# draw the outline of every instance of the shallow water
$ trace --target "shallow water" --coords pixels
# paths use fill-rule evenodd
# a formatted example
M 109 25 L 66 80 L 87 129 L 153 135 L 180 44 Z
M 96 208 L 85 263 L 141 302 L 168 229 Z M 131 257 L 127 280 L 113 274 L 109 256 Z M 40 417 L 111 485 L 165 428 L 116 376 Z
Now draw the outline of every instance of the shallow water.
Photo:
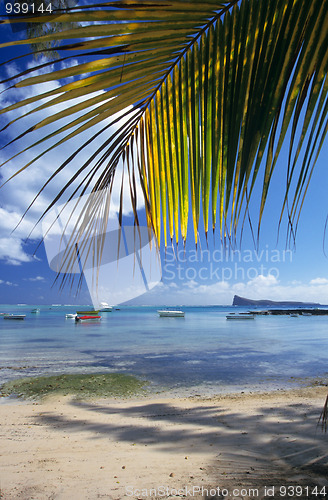
M 27 314 L 25 321 L 7 321 L 0 317 L 0 383 L 23 376 L 27 376 L 77 372 L 123 372 L 135 375 L 150 381 L 153 390 L 163 390 L 177 391 L 181 394 L 210 394 L 224 392 L 286 388 L 299 383 L 302 378 L 323 377 L 327 374 L 328 316 L 317 317 L 259 316 L 253 321 L 226 321 L 226 314 L 232 311 L 237 312 L 243 308 L 217 306 L 213 307 L 185 307 L 185 318 L 160 318 L 153 307 L 123 307 L 110 313 L 103 313 L 101 322 L 76 324 L 74 320 L 65 318 L 66 313 L 75 311 L 76 307 L 63 306 L 57 307 L 40 306 L 41 314 L 31 314 L 32 306 L 0 306 L 0 311 Z

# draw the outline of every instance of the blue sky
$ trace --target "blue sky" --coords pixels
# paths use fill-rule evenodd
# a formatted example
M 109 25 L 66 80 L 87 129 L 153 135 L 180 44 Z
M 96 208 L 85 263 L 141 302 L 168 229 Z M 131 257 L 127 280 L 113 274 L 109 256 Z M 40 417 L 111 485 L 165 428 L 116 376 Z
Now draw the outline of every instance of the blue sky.
M 263 220 L 259 250 L 255 248 L 250 232 L 246 223 L 242 244 L 239 250 L 223 259 L 218 237 L 215 246 L 210 236 L 208 247 L 203 236 L 196 253 L 193 237 L 191 220 L 185 253 L 182 244 L 178 251 L 178 261 L 175 260 L 173 250 L 161 251 L 163 280 L 150 292 L 135 299 L 134 304 L 231 304 L 234 294 L 259 299 L 312 301 L 328 305 L 328 261 L 323 249 L 324 231 L 327 214 L 327 190 L 328 182 L 326 141 L 318 161 L 303 208 L 296 241 L 296 247 L 291 253 L 286 247 L 286 217 L 282 225 L 278 242 L 277 233 L 287 161 L 287 150 L 281 155 L 273 180 Z M 52 304 L 57 303 L 90 303 L 91 299 L 86 282 L 77 298 L 73 290 L 65 289 L 62 293 L 54 282 L 56 273 L 50 269 L 43 243 L 34 254 L 42 234 L 41 224 L 35 228 L 30 239 L 26 240 L 35 223 L 63 182 L 69 178 L 70 172 L 66 172 L 46 190 L 33 206 L 16 230 L 12 232 L 37 191 L 55 167 L 68 156 L 75 144 L 65 145 L 56 153 L 52 153 L 3 187 L 0 194 L 0 303 Z M 26 88 L 0 94 L 1 107 L 14 101 L 32 95 L 34 90 Z M 2 179 L 6 179 L 23 164 L 32 158 L 32 153 L 28 152 L 4 166 L 1 172 Z M 36 121 L 34 117 L 23 123 L 18 123 L 0 135 L 1 146 Z M 20 60 L 0 67 L 1 79 L 32 64 L 33 60 Z M 1 49 L 1 63 L 18 54 L 18 49 Z M 254 205 L 250 209 L 254 222 L 260 189 L 259 185 L 255 191 Z M 1 41 L 14 36 L 9 27 L 1 27 Z M 15 152 L 15 147 L 0 151 L 1 162 Z M 118 207 L 119 191 L 118 186 L 113 196 L 114 206 Z M 18 147 L 29 144 L 26 138 Z M 48 90 L 48 84 L 43 84 L 42 91 Z M 127 206 L 126 223 L 130 221 Z

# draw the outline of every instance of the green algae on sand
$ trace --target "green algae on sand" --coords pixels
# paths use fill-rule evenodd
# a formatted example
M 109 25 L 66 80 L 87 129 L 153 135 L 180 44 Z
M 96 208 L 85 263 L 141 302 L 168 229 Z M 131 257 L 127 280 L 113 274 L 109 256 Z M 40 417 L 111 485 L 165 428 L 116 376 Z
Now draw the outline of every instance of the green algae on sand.
M 106 374 L 94 373 L 96 374 L 64 374 L 51 376 L 31 377 L 18 379 L 5 383 L 0 390 L 0 396 L 7 396 L 11 395 L 26 398 L 40 398 L 54 394 L 73 395 L 79 398 L 104 397 L 127 397 L 139 394 L 146 391 L 143 388 L 147 382 L 136 378 L 130 375 L 114 373 Z

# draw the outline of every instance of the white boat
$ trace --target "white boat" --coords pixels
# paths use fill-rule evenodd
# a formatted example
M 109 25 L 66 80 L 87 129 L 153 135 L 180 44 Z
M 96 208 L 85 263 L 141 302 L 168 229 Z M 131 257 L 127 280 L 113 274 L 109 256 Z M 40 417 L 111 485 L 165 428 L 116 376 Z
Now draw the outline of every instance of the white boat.
M 34 308 L 36 309 L 32 309 L 31 312 L 32 313 L 36 314 L 40 313 L 40 309 L 38 308 Z
M 184 311 L 176 310 L 159 310 L 157 311 L 160 317 L 183 317 L 185 316 L 185 312 Z
M 10 320 L 24 320 L 26 316 L 27 315 L 19 314 L 6 314 L 2 317 L 5 319 Z
M 255 316 L 251 314 L 247 313 L 241 313 L 239 314 L 235 313 L 231 313 L 225 317 L 228 320 L 254 320 L 255 318 Z
M 69 313 L 65 315 L 66 319 L 76 319 L 74 318 L 78 315 L 73 313 Z
M 109 306 L 106 302 L 101 302 L 100 305 L 100 312 L 112 312 L 113 308 L 113 306 Z

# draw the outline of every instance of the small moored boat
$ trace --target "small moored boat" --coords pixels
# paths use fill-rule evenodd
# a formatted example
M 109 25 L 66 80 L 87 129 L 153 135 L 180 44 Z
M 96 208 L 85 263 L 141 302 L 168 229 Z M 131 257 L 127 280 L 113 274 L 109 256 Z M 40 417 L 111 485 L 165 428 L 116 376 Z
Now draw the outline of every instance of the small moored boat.
M 113 308 L 113 306 L 109 306 L 108 303 L 104 302 L 101 302 L 100 305 L 100 312 L 112 312 Z
M 78 316 L 78 314 L 75 318 L 76 323 L 77 322 L 92 321 L 99 321 L 101 318 L 101 316 L 97 315 L 88 315 Z
M 176 310 L 159 310 L 157 311 L 160 317 L 183 317 L 185 316 L 185 312 L 184 311 Z
M 2 317 L 5 319 L 10 320 L 24 320 L 26 316 L 27 315 L 19 314 L 6 314 Z
M 31 312 L 31 313 L 36 314 L 40 313 L 40 309 L 38 308 L 34 308 L 36 309 L 32 309 Z
M 86 315 L 90 316 L 93 315 L 97 315 L 99 314 L 99 310 L 87 310 L 83 311 L 77 311 L 77 315 L 85 316 Z
M 67 313 L 65 316 L 66 319 L 75 319 L 77 315 L 76 313 Z
M 231 313 L 225 317 L 228 320 L 254 320 L 255 318 L 255 316 L 249 313 L 242 313 L 238 314 L 234 313 Z

